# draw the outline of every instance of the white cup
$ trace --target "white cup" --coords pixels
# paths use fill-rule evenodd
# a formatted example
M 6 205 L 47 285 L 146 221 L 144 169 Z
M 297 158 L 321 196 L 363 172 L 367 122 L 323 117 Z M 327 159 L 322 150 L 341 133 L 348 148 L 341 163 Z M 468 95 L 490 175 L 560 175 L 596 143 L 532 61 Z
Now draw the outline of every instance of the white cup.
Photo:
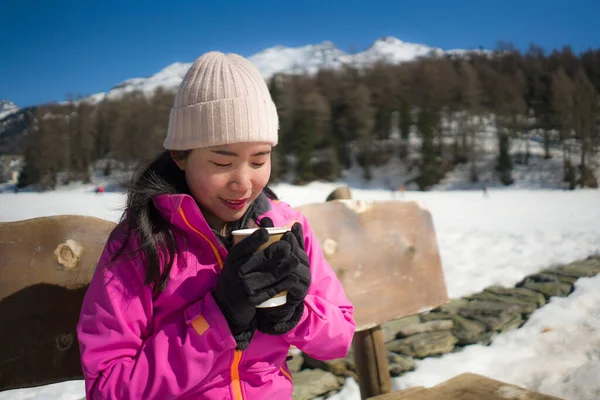
M 273 243 L 281 239 L 284 234 L 290 230 L 289 228 L 273 227 L 275 228 L 266 228 L 269 234 L 269 240 L 264 244 L 259 247 L 259 251 L 264 249 Z M 256 308 L 270 308 L 280 306 L 287 302 L 287 291 L 283 291 L 275 295 L 275 296 L 256 306 Z M 232 231 L 234 245 L 238 243 L 245 238 L 249 236 L 259 228 L 250 228 L 246 229 L 236 230 Z

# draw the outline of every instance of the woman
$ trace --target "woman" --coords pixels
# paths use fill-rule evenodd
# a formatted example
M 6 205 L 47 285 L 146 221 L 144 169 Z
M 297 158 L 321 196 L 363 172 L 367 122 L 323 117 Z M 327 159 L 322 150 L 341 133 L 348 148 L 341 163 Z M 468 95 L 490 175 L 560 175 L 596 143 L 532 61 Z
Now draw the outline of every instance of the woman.
M 265 82 L 258 71 L 249 61 L 238 55 L 210 52 L 197 59 L 185 76 L 176 96 L 164 145 L 166 150 L 135 181 L 128 194 L 127 207 L 120 223 L 111 234 L 85 297 L 77 329 L 88 399 L 290 399 L 292 392 L 292 378 L 285 361 L 291 345 L 318 359 L 344 358 L 350 346 L 355 327 L 353 310 L 338 279 L 328 264 L 306 218 L 276 197 L 266 186 L 270 176 L 272 147 L 277 144 L 278 116 Z M 267 231 L 262 228 L 232 247 L 231 231 L 242 227 L 289 226 L 291 231 L 262 251 L 258 248 L 268 240 Z M 255 308 L 259 304 L 285 289 L 288 293 L 287 304 L 274 308 Z

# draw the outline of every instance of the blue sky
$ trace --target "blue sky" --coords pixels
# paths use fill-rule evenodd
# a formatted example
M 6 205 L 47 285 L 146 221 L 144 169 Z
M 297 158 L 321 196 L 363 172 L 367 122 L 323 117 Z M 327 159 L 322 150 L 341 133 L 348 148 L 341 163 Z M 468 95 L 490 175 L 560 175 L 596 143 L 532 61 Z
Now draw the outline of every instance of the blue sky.
M 126 0 L 122 1 L 0 0 L 0 99 L 10 100 L 22 107 L 52 101 L 63 101 L 68 93 L 85 95 L 105 91 L 125 79 L 149 76 L 175 61 L 190 62 L 207 50 L 234 52 L 248 56 L 274 45 L 298 46 L 330 40 L 343 51 L 363 51 L 378 37 L 394 36 L 402 40 L 444 48 L 494 48 L 499 40 L 510 41 L 525 50 L 532 41 L 547 49 L 558 48 L 569 43 L 577 53 L 591 47 L 600 49 L 600 0 L 503 0 L 468 0 L 354 1 L 350 0 L 280 1 L 147 1 Z

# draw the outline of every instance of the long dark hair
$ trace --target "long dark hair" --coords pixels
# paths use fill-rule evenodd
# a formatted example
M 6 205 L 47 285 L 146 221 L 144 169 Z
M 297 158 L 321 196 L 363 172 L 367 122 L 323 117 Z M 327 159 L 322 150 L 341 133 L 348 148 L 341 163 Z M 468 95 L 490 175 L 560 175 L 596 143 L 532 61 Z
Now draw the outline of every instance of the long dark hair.
M 177 250 L 176 231 L 174 226 L 164 219 L 153 203 L 153 197 L 164 194 L 190 194 L 185 178 L 185 174 L 174 161 L 169 151 L 164 151 L 153 160 L 144 168 L 134 175 L 128 189 L 126 207 L 119 224 L 124 230 L 125 240 L 113 257 L 113 261 L 122 254 L 128 245 L 130 238 L 135 237 L 139 240 L 139 247 L 134 251 L 134 255 L 141 254 L 146 266 L 145 284 L 152 286 L 155 293 L 163 291 L 167 283 Z M 189 155 L 190 151 L 175 151 L 173 157 L 183 160 Z M 266 187 L 262 190 L 270 199 L 278 199 L 275 194 L 270 188 Z M 167 259 L 161 260 L 161 251 L 166 249 Z M 165 265 L 161 273 L 161 261 Z

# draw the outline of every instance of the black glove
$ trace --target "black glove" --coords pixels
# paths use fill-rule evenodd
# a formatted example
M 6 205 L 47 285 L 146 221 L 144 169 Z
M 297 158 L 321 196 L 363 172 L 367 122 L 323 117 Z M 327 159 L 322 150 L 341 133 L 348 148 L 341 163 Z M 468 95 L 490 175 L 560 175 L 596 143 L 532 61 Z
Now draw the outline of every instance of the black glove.
M 263 250 L 258 251 L 259 247 L 268 241 L 268 232 L 264 229 L 260 229 L 233 247 L 226 258 L 223 268 L 217 280 L 214 297 L 228 323 L 230 329 L 236 341 L 238 349 L 243 350 L 248 346 L 256 328 L 255 313 L 255 306 L 263 302 L 296 283 L 298 278 L 289 272 L 296 267 L 297 261 L 291 254 L 291 247 L 289 243 L 283 241 L 275 243 Z
M 260 332 L 272 335 L 278 335 L 283 334 L 289 331 L 297 325 L 301 318 L 304 310 L 304 300 L 311 282 L 311 277 L 308 257 L 304 249 L 304 239 L 301 223 L 295 223 L 292 227 L 290 232 L 285 233 L 280 241 L 273 244 L 273 245 L 280 242 L 289 243 L 291 250 L 291 254 L 297 261 L 289 273 L 296 278 L 293 284 L 287 288 L 287 303 L 277 307 L 256 309 L 256 315 L 258 324 L 257 328 Z M 273 226 L 272 221 L 268 218 L 261 219 L 261 227 Z

